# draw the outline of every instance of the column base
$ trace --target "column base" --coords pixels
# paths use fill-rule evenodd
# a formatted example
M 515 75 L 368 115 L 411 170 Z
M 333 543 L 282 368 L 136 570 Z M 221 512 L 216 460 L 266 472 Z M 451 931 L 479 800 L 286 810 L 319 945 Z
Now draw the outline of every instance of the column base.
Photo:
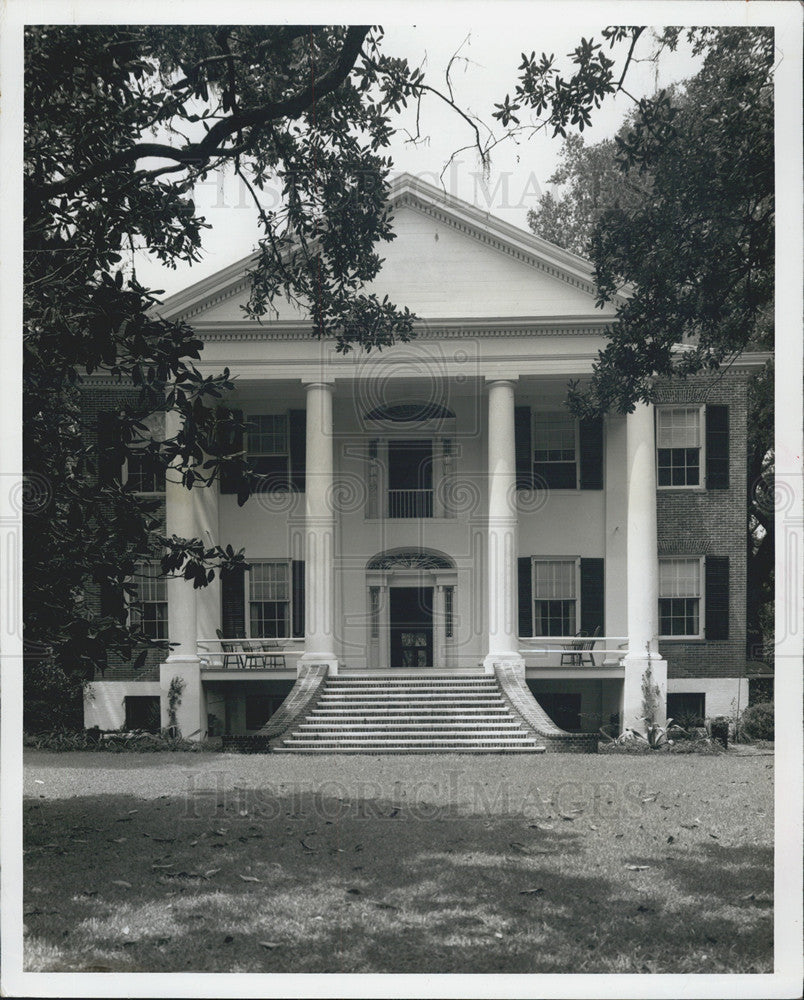
M 327 667 L 329 676 L 337 676 L 338 672 L 338 660 L 330 653 L 305 652 L 296 663 L 297 675 L 300 673 L 303 667 L 308 667 L 313 664 L 318 665 L 324 665 Z
M 494 675 L 496 666 L 503 666 L 514 671 L 519 676 L 524 680 L 525 674 L 525 662 L 523 657 L 516 651 L 511 652 L 493 653 L 488 653 L 483 662 L 484 674 Z
M 644 733 L 647 725 L 645 717 L 652 707 L 646 704 L 646 682 L 650 689 L 649 698 L 653 701 L 652 712 L 654 724 L 665 726 L 666 720 L 667 680 L 667 661 L 658 657 L 628 653 L 623 659 L 624 671 L 623 708 L 621 723 L 622 730 L 633 729 Z

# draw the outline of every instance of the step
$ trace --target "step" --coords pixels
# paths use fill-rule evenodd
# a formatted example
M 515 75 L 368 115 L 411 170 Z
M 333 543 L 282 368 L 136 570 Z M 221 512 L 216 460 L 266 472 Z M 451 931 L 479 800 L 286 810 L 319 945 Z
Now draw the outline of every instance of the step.
M 381 696 L 374 692 L 370 692 L 355 694 L 333 694 L 323 691 L 316 703 L 322 703 L 338 705 L 351 703 L 358 704 L 363 704 L 368 702 L 381 704 L 385 703 L 396 704 L 402 704 L 410 702 L 423 705 L 446 702 L 453 703 L 492 704 L 505 704 L 501 695 L 488 694 L 438 693 L 429 694 L 388 693 Z
M 423 743 L 434 743 L 452 742 L 457 744 L 470 745 L 477 743 L 513 743 L 534 742 L 535 738 L 531 734 L 524 732 L 511 734 L 487 735 L 483 733 L 471 735 L 463 735 L 445 732 L 416 735 L 392 732 L 372 735 L 364 734 L 357 736 L 346 734 L 339 736 L 300 734 L 294 732 L 282 740 L 284 745 L 290 742 L 318 744 L 325 742 L 357 743 L 366 745 L 378 742 L 391 742 L 403 744 L 417 745 Z
M 479 706 L 463 705 L 418 706 L 394 705 L 368 705 L 322 706 L 318 705 L 310 714 L 319 714 L 323 717 L 355 716 L 363 713 L 368 717 L 377 717 L 384 714 L 390 717 L 398 717 L 406 715 L 417 716 L 424 718 L 436 715 L 446 715 L 453 716 L 463 714 L 476 719 L 486 714 L 490 716 L 511 715 L 510 709 L 504 705 Z
M 413 680 L 396 680 L 388 681 L 378 680 L 340 681 L 336 679 L 326 680 L 326 688 L 340 688 L 349 690 L 367 687 L 390 689 L 401 687 L 408 688 L 419 688 L 440 687 L 452 689 L 461 687 L 474 690 L 497 687 L 496 683 L 492 681 L 459 679 L 450 681 L 441 679 Z
M 324 750 L 336 747 L 390 750 L 423 747 L 429 747 L 436 750 L 446 747 L 512 747 L 523 746 L 528 747 L 537 745 L 535 741 L 490 739 L 474 740 L 447 739 L 435 740 L 390 740 L 384 743 L 376 740 L 300 740 L 293 739 L 283 742 L 282 747 L 305 747 Z
M 397 729 L 415 729 L 432 730 L 440 728 L 460 729 L 470 731 L 513 728 L 522 729 L 522 723 L 512 718 L 493 719 L 481 721 L 455 719 L 450 717 L 427 720 L 414 719 L 364 720 L 326 720 L 309 717 L 299 724 L 301 728 L 313 728 L 317 730 L 330 730 L 334 731 L 362 729 L 384 730 L 390 727 Z
M 455 735 L 464 738 L 492 736 L 533 739 L 527 731 L 513 724 L 507 728 L 493 727 L 479 730 L 468 727 L 448 727 L 430 728 L 421 726 L 395 727 L 391 729 L 380 729 L 369 727 L 324 727 L 320 728 L 303 724 L 291 732 L 293 737 L 300 736 L 315 738 L 325 737 L 338 738 L 355 735 L 361 738 L 383 739 L 394 738 L 398 736 L 407 736 L 419 738 Z
M 352 692 L 323 690 L 320 695 L 320 699 L 345 701 L 370 700 L 386 700 L 394 702 L 405 700 L 414 700 L 422 702 L 437 700 L 454 700 L 469 701 L 498 700 L 502 697 L 499 692 L 492 689 L 473 692 L 462 690 L 396 690 L 366 689 Z
M 271 752 L 290 754 L 311 754 L 388 755 L 425 754 L 440 755 L 445 753 L 466 754 L 501 754 L 546 753 L 546 747 L 542 745 L 533 746 L 491 747 L 470 747 L 445 745 L 436 747 L 418 747 L 390 748 L 380 747 L 364 748 L 333 746 L 324 748 L 318 747 L 277 747 Z

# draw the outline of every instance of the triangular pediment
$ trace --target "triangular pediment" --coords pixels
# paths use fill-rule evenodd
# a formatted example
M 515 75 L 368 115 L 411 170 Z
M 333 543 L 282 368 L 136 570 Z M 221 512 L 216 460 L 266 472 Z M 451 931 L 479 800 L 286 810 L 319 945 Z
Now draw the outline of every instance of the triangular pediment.
M 366 289 L 408 308 L 423 320 L 556 317 L 563 319 L 614 316 L 614 306 L 596 310 L 592 265 L 575 255 L 500 220 L 405 173 L 392 183 L 391 194 L 395 240 L 376 247 L 384 262 L 380 274 Z M 168 299 L 160 310 L 165 315 L 213 325 L 242 324 L 248 292 L 248 272 L 254 261 L 253 254 Z M 279 307 L 278 322 L 305 320 L 304 311 L 288 303 Z

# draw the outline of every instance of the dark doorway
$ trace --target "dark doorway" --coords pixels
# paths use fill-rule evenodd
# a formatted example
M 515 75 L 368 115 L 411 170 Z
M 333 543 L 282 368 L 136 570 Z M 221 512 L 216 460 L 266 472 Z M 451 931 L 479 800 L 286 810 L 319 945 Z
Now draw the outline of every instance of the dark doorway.
M 411 669 L 433 667 L 433 587 L 390 587 L 390 646 L 391 666 Z
M 429 518 L 433 516 L 433 508 L 432 441 L 401 440 L 389 442 L 388 475 L 388 517 L 393 518 Z
M 571 732 L 581 731 L 581 693 L 545 692 L 537 692 L 535 696 L 540 705 L 558 727 Z

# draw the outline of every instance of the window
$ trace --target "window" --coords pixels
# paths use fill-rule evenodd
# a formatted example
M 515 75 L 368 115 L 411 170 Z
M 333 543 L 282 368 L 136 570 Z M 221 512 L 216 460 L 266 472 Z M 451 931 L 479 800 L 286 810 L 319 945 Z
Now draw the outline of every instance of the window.
M 168 639 L 168 623 L 166 578 L 160 574 L 159 564 L 154 561 L 142 561 L 137 564 L 135 580 L 138 586 L 138 600 L 129 608 L 132 627 L 140 627 L 150 639 Z
M 159 733 L 161 724 L 160 696 L 156 695 L 151 696 L 125 696 L 124 700 L 125 714 L 125 729 L 129 731 L 136 730 L 141 730 L 152 733 Z
M 433 442 L 429 440 L 395 440 L 388 443 L 388 518 L 433 518 Z
M 266 477 L 267 484 L 286 485 L 288 481 L 289 452 L 288 435 L 288 418 L 286 414 L 251 415 L 247 419 L 248 426 L 247 435 L 247 456 L 250 464 L 256 474 Z
M 127 485 L 137 493 L 163 493 L 165 489 L 165 470 L 155 458 L 146 452 L 140 454 L 129 454 L 126 461 L 124 480 Z
M 577 564 L 575 560 L 533 560 L 534 627 L 533 636 L 572 636 L 576 634 L 577 611 L 577 595 L 576 576 Z
M 445 638 L 450 639 L 454 638 L 454 588 L 450 586 L 444 588 L 444 612 Z
M 703 725 L 706 716 L 705 711 L 705 693 L 667 693 L 667 716 L 681 725 Z
M 134 442 L 124 464 L 122 481 L 137 493 L 165 493 L 165 469 L 158 457 L 145 450 L 147 445 L 154 441 L 165 440 L 165 414 L 160 412 L 149 415 L 141 421 L 148 430 L 139 432 L 142 437 Z
M 664 637 L 678 637 L 699 638 L 701 634 L 700 620 L 701 592 L 701 558 L 669 558 L 659 560 L 659 604 L 660 634 Z
M 287 638 L 290 634 L 290 605 L 289 564 L 285 562 L 251 562 L 251 569 L 248 574 L 249 636 L 255 638 Z
M 569 413 L 557 411 L 555 412 L 535 412 L 533 419 L 533 469 L 534 475 L 542 478 L 548 487 L 559 489 L 573 489 L 577 488 L 576 437 L 576 422 Z
M 380 633 L 380 588 L 375 586 L 369 587 L 370 593 L 370 637 L 374 640 L 379 639 Z
M 661 407 L 656 410 L 657 474 L 657 483 L 659 487 L 685 487 L 701 485 L 701 407 Z

